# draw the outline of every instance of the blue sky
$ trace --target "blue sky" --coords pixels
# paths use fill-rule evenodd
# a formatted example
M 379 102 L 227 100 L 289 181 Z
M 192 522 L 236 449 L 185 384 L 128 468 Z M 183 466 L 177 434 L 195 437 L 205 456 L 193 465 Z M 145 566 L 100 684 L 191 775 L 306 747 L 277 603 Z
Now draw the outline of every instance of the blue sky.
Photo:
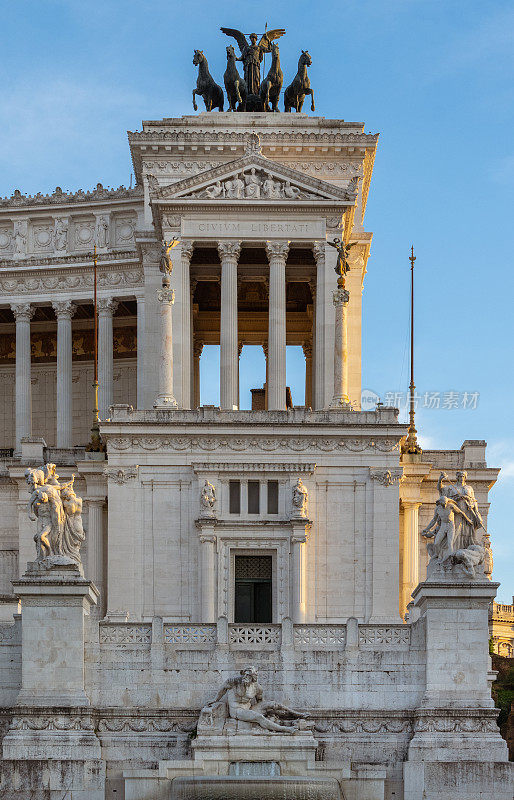
M 363 386 L 379 394 L 404 392 L 408 384 L 408 252 L 413 242 L 417 253 L 416 381 L 419 393 L 439 392 L 442 406 L 446 392 L 479 392 L 477 409 L 419 409 L 417 422 L 426 447 L 459 448 L 464 439 L 487 439 L 489 464 L 504 468 L 493 492 L 489 524 L 495 558 L 495 579 L 502 581 L 498 598 L 509 601 L 514 591 L 512 504 L 514 483 L 513 378 L 512 346 L 514 150 L 514 9 L 511 2 L 465 0 L 348 0 L 309 2 L 179 2 L 144 0 L 80 0 L 4 0 L 0 5 L 2 24 L 0 30 L 0 194 L 10 194 L 15 187 L 27 192 L 93 187 L 98 181 L 110 186 L 129 183 L 131 168 L 125 131 L 139 129 L 141 120 L 192 113 L 191 94 L 196 78 L 191 55 L 196 47 L 204 50 L 215 78 L 222 84 L 226 39 L 218 30 L 221 25 L 260 32 L 265 24 L 288 29 L 279 46 L 286 82 L 293 77 L 300 49 L 308 49 L 313 59 L 310 75 L 319 116 L 365 122 L 365 131 L 381 132 L 365 226 L 375 233 L 364 291 Z M 298 402 L 303 384 L 298 355 L 290 353 L 287 377 Z M 242 357 L 242 397 L 259 381 L 246 365 L 251 354 Z M 216 401 L 206 388 L 203 401 Z

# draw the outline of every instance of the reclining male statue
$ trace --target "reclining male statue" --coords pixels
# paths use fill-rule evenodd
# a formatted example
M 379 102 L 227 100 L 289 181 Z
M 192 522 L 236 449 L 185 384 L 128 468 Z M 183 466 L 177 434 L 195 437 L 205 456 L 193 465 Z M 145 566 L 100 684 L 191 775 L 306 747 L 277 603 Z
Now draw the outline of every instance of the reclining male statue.
M 200 717 L 198 729 L 199 733 L 208 732 L 204 729 L 214 727 L 214 715 L 255 724 L 268 731 L 289 734 L 294 734 L 312 727 L 312 723 L 308 723 L 304 721 L 309 715 L 305 713 L 296 712 L 276 702 L 262 703 L 263 691 L 257 680 L 257 671 L 255 667 L 248 667 L 240 671 L 239 675 L 228 679 L 220 689 L 215 699 L 203 708 Z M 290 725 L 279 724 L 278 720 L 294 720 L 294 724 Z

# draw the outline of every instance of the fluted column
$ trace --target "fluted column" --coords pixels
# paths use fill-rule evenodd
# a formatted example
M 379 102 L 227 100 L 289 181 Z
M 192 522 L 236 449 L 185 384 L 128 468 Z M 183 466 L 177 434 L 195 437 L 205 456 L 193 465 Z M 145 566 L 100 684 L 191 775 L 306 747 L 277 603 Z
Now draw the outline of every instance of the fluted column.
M 137 408 L 140 409 L 144 408 L 144 357 L 145 347 L 144 343 L 145 329 L 145 299 L 144 294 L 136 295 L 137 309 Z
M 305 380 L 305 407 L 307 408 L 312 407 L 312 340 L 306 340 L 303 344 L 303 350 L 305 358 L 306 367 Z
M 174 301 L 174 293 L 169 284 L 169 277 L 165 276 L 162 282 L 162 288 L 157 292 L 160 308 L 160 324 L 161 334 L 158 379 L 158 393 L 153 405 L 157 408 L 177 408 L 177 403 L 173 393 L 173 351 L 172 328 L 172 308 Z
M 98 298 L 97 304 L 98 310 L 98 368 L 99 390 L 99 415 L 102 420 L 109 418 L 109 410 L 113 402 L 113 316 L 118 306 L 118 301 L 108 297 Z
M 268 344 L 269 351 L 268 372 L 268 410 L 285 410 L 286 406 L 286 293 L 285 266 L 289 245 L 288 241 L 267 241 L 266 248 L 270 266 L 269 295 Z
M 16 394 L 16 450 L 20 451 L 22 438 L 31 436 L 32 430 L 31 407 L 31 355 L 30 332 L 30 321 L 35 311 L 28 302 L 11 305 L 16 321 L 16 382 L 15 386 Z
M 106 609 L 106 595 L 104 561 L 103 513 L 104 499 L 91 499 L 87 498 L 88 514 L 88 530 L 87 534 L 88 556 L 88 578 L 94 582 L 100 593 L 98 603 L 92 615 L 102 619 Z
M 347 319 L 348 313 L 349 292 L 341 285 L 339 285 L 333 294 L 333 302 L 335 309 L 334 344 L 334 389 L 331 404 L 331 408 L 350 407 L 348 388 L 348 323 Z
M 315 393 L 314 400 L 314 408 L 319 410 L 325 407 L 325 339 L 323 330 L 324 320 L 324 308 L 323 304 L 324 292 L 325 254 L 326 245 L 325 241 L 315 241 L 313 247 L 313 251 L 316 264 L 315 312 L 315 328 L 314 343 L 315 349 L 314 354 L 315 370 L 314 389 Z
M 179 287 L 180 289 L 180 303 L 181 313 L 175 327 L 176 335 L 180 335 L 180 342 L 174 342 L 175 356 L 180 349 L 180 363 L 176 365 L 176 369 L 180 371 L 180 388 L 177 384 L 176 390 L 179 404 L 181 408 L 192 408 L 191 388 L 192 380 L 191 374 L 193 338 L 192 327 L 192 300 L 190 270 L 190 263 L 194 248 L 194 241 L 182 239 L 180 246 L 180 259 L 181 273 L 179 282 L 177 274 L 172 275 L 172 282 L 177 291 L 177 305 L 175 309 L 174 317 L 178 318 L 176 313 L 179 299 Z M 180 347 L 176 348 L 178 343 Z
M 195 338 L 193 346 L 193 364 L 194 386 L 193 400 L 194 400 L 193 408 L 197 408 L 200 407 L 200 359 L 203 349 L 203 342 Z
M 221 262 L 221 308 L 220 331 L 220 408 L 225 409 L 233 409 L 239 406 L 239 393 L 238 338 L 237 276 L 237 266 L 241 245 L 241 241 L 227 241 L 218 243 L 218 250 Z
M 72 388 L 72 318 L 76 310 L 75 304 L 68 300 L 53 302 L 53 308 L 57 318 L 57 409 L 56 444 L 58 448 L 69 448 L 73 447 L 72 436 L 72 409 L 73 405 Z
M 212 623 L 216 621 L 215 612 L 215 551 L 216 539 L 213 526 L 202 525 L 199 536 L 201 550 L 200 554 L 201 568 L 201 617 L 200 622 L 205 623 Z

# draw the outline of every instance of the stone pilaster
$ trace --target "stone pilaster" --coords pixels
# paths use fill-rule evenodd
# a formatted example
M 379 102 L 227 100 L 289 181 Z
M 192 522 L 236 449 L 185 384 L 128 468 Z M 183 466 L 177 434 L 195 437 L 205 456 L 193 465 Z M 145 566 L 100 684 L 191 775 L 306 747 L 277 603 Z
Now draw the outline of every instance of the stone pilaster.
M 299 518 L 291 520 L 292 533 L 291 534 L 291 567 L 292 589 L 292 600 L 291 617 L 294 624 L 302 624 L 306 622 L 307 600 L 307 563 L 306 563 L 308 535 L 312 524 L 309 520 Z
M 73 405 L 72 388 L 72 318 L 76 310 L 75 304 L 68 300 L 54 302 L 53 306 L 57 319 L 57 429 L 56 444 L 58 448 L 69 448 L 73 447 L 72 432 L 72 409 Z
M 315 241 L 313 247 L 313 251 L 316 264 L 315 309 L 314 359 L 315 365 L 314 394 L 314 409 L 319 410 L 323 408 L 325 404 L 325 355 L 324 344 L 325 340 L 323 328 L 324 322 L 324 305 L 325 255 L 326 245 L 325 241 Z
M 220 408 L 230 410 L 237 409 L 239 404 L 238 333 L 238 302 L 237 279 L 237 267 L 241 246 L 241 241 L 227 241 L 218 243 L 218 249 L 221 261 L 221 306 L 220 329 Z
M 196 524 L 199 529 L 200 555 L 201 602 L 200 622 L 205 623 L 212 623 L 216 621 L 216 565 L 215 567 L 216 553 L 215 519 L 199 519 Z
M 144 363 L 145 341 L 145 298 L 144 293 L 136 294 L 137 310 L 137 409 L 144 409 Z
M 16 394 L 16 451 L 20 451 L 22 438 L 31 437 L 32 427 L 31 371 L 30 322 L 34 313 L 34 308 L 28 303 L 19 303 L 11 306 L 16 322 L 16 384 L 15 388 Z
M 306 369 L 305 376 L 305 407 L 307 408 L 312 407 L 313 400 L 312 383 L 312 356 L 313 352 L 312 341 L 310 338 L 303 343 L 303 350 L 305 358 Z
M 110 297 L 98 298 L 97 306 L 98 310 L 98 366 L 99 388 L 99 413 L 100 419 L 104 420 L 109 417 L 109 410 L 113 402 L 113 316 L 118 306 L 118 301 Z
M 193 370 L 194 382 L 193 405 L 195 409 L 200 407 L 200 359 L 203 349 L 203 342 L 198 339 L 195 339 L 193 345 Z
M 269 317 L 268 340 L 269 355 L 268 368 L 268 410 L 285 410 L 286 406 L 286 292 L 285 269 L 287 255 L 289 248 L 289 241 L 267 241 L 266 246 L 270 270 L 269 293 Z

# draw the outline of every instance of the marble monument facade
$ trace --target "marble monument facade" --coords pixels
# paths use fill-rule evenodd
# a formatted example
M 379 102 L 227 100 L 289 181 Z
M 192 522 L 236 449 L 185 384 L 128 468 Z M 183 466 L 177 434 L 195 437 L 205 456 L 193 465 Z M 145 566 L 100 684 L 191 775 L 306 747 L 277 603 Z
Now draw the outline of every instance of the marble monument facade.
M 1 479 L 0 484 L 0 733 L 3 751 L 2 796 L 46 798 L 151 800 L 188 794 L 191 775 L 214 791 L 215 781 L 252 775 L 252 780 L 302 781 L 321 797 L 447 800 L 449 786 L 458 800 L 476 800 L 493 784 L 498 800 L 510 800 L 512 775 L 490 695 L 488 607 L 495 594 L 487 529 L 488 493 L 499 471 L 486 465 L 484 441 L 466 440 L 459 451 L 426 451 L 420 456 L 401 455 L 400 443 L 406 432 L 396 409 L 380 405 L 371 412 L 360 408 L 362 293 L 372 239 L 363 222 L 378 138 L 360 124 L 303 115 L 205 114 L 143 123 L 142 131 L 128 133 L 137 187 L 28 197 L 18 193 L 0 202 Z M 464 540 L 446 556 L 434 532 L 429 574 L 425 532 L 438 509 L 459 503 L 458 480 L 473 489 L 481 525 L 467 542 L 458 511 L 452 510 Z M 92 403 L 92 244 L 98 247 L 100 416 L 107 455 L 87 452 Z M 242 346 L 261 345 L 267 358 L 263 410 L 240 411 L 238 362 Z M 200 361 L 206 343 L 220 346 L 220 408 L 200 405 Z M 256 669 L 268 706 L 242 695 L 237 702 L 285 730 L 267 729 L 232 711 L 233 691 L 250 665 Z M 305 356 L 305 407 L 287 407 L 285 356 L 287 345 L 302 345 Z M 55 463 L 63 487 L 74 476 L 75 501 L 65 492 L 60 530 L 51 516 L 48 536 L 44 529 L 48 505 L 60 509 L 56 486 L 46 492 L 37 470 Z M 339 237 L 352 242 L 345 297 L 335 298 L 337 251 L 327 243 Z M 224 684 L 231 699 L 221 723 L 210 703 Z M 162 242 L 175 239 L 170 280 L 162 272 Z M 79 559 L 61 544 L 85 531 Z M 26 512 L 33 491 L 37 523 Z

